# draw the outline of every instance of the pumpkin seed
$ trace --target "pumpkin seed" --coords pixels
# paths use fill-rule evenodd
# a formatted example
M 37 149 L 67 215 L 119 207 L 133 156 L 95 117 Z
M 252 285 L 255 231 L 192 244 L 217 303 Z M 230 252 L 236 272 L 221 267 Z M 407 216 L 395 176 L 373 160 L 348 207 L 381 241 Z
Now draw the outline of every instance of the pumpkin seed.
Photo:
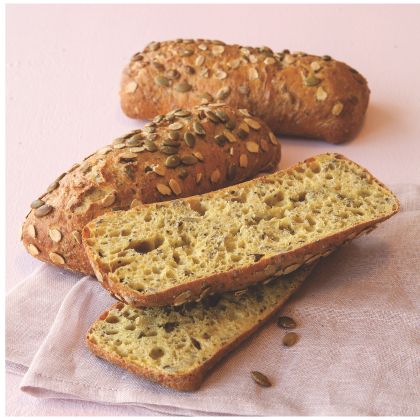
M 172 80 L 178 79 L 181 75 L 179 71 L 175 69 L 171 70 L 169 70 L 166 74 L 167 78 L 171 79 Z
M 65 259 L 59 254 L 54 252 L 50 252 L 49 255 L 50 260 L 55 264 L 57 264 L 61 265 L 65 264 Z
M 231 164 L 230 164 L 228 168 L 227 175 L 228 180 L 232 181 L 235 177 L 236 175 L 236 171 L 237 169 L 235 165 Z
M 156 84 L 161 86 L 168 87 L 170 86 L 170 80 L 165 77 L 161 75 L 159 75 L 155 77 L 155 80 Z
M 170 124 L 168 127 L 169 130 L 180 130 L 184 126 L 182 122 L 178 121 L 177 122 Z
M 153 168 L 153 172 L 160 176 L 165 176 L 166 172 L 165 168 L 161 166 L 158 165 Z
M 259 151 L 259 145 L 256 143 L 251 141 L 247 141 L 249 142 L 246 142 L 246 146 L 247 150 L 251 153 L 258 153 Z
M 242 115 L 246 117 L 251 117 L 253 116 L 249 113 L 248 109 L 244 108 L 240 109 L 237 111 Z
M 201 66 L 204 63 L 205 59 L 205 57 L 201 55 L 197 56 L 197 57 L 195 61 L 195 65 L 197 66 Z
M 34 214 L 35 214 L 36 217 L 43 217 L 50 213 L 53 209 L 53 207 L 52 206 L 48 204 L 44 204 L 36 209 Z
M 249 95 L 250 91 L 250 88 L 246 85 L 240 85 L 238 88 L 239 93 L 240 93 L 244 95 Z
M 30 206 L 33 209 L 37 209 L 45 204 L 45 202 L 44 201 L 40 199 L 37 199 L 33 201 Z
M 320 82 L 321 84 L 321 79 L 320 79 L 315 76 L 312 75 L 304 79 L 304 82 L 306 86 L 311 87 L 318 85 Z
M 187 290 L 188 291 L 183 292 L 175 298 L 173 303 L 175 307 L 183 304 L 187 302 L 192 296 L 192 295 L 191 291 Z
M 255 120 L 254 120 L 250 118 L 244 118 L 244 122 L 249 126 L 255 130 L 259 130 L 261 127 L 260 123 Z
M 181 160 L 178 155 L 175 154 L 168 157 L 165 162 L 165 166 L 170 168 L 174 168 L 180 165 L 181 161 Z
M 105 147 L 101 149 L 96 152 L 96 153 L 100 155 L 104 155 L 108 153 L 113 149 L 109 147 Z
M 212 47 L 212 54 L 215 55 L 219 55 L 223 54 L 224 51 L 224 47 L 221 45 L 216 45 Z
M 150 152 L 156 152 L 158 149 L 157 145 L 153 142 L 149 140 L 146 140 L 144 144 L 145 149 Z M 139 152 L 141 148 L 137 148 L 135 153 Z M 131 148 L 130 151 L 134 152 L 133 148 L 132 150 Z
M 56 181 L 53 182 L 53 183 L 49 185 L 47 189 L 47 193 L 51 192 L 56 189 L 59 185 L 60 184 Z
M 32 244 L 28 244 L 27 248 L 29 253 L 33 256 L 35 256 L 39 254 L 39 250 L 36 246 Z
M 342 113 L 344 106 L 341 102 L 336 102 L 333 107 L 332 109 L 332 113 L 334 116 L 338 116 Z
M 223 111 L 219 109 L 215 111 L 215 114 L 220 121 L 224 123 L 228 122 L 229 120 L 229 118 L 227 114 Z
M 226 87 L 223 87 L 218 91 L 216 95 L 217 99 L 221 100 L 225 100 L 229 96 L 231 92 L 231 88 L 228 86 L 224 86 Z
M 178 110 L 173 114 L 177 117 L 179 117 L 183 118 L 191 116 L 191 112 L 186 110 L 180 109 L 182 110 Z
M 169 138 L 164 140 L 163 140 L 162 144 L 165 146 L 173 147 L 174 148 L 178 148 L 180 147 L 180 143 L 177 141 Z
M 321 65 L 317 61 L 313 61 L 310 65 L 311 69 L 315 72 L 319 71 L 321 69 Z
M 191 337 L 191 341 L 195 348 L 199 350 L 201 350 L 201 344 L 198 340 L 193 337 Z
M 267 65 L 271 65 L 275 63 L 275 59 L 272 57 L 267 57 L 266 59 L 265 57 L 264 64 Z
M 194 121 L 193 124 L 193 129 L 196 134 L 202 136 L 206 135 L 206 132 L 204 128 L 200 122 L 196 121 Z
M 197 173 L 196 178 L 196 183 L 197 185 L 200 184 L 201 181 L 203 177 L 203 174 L 201 173 Z
M 140 146 L 143 142 L 144 141 L 138 138 L 131 138 L 127 140 L 126 143 L 127 146 Z
M 185 72 L 190 75 L 194 74 L 195 73 L 195 69 L 191 66 L 187 65 L 183 68 L 185 68 Z
M 123 163 L 125 163 L 133 161 L 137 159 L 137 154 L 130 152 L 123 152 L 119 157 L 119 161 Z
M 250 54 L 250 50 L 247 48 L 244 47 L 240 48 L 240 51 L 243 55 L 248 56 Z
M 34 239 L 36 238 L 36 229 L 34 225 L 30 224 L 27 229 L 28 235 Z
M 62 237 L 62 236 L 61 232 L 57 229 L 49 229 L 49 233 L 48 231 L 49 236 L 53 242 L 57 242 L 57 243 L 61 241 Z
M 204 158 L 201 152 L 197 151 L 195 152 L 193 152 L 193 154 L 198 160 L 202 162 L 203 160 L 204 162 Z
M 223 80 L 227 78 L 227 73 L 223 71 L 219 70 L 218 69 L 215 73 L 215 78 L 219 80 Z
M 182 82 L 174 86 L 174 89 L 178 92 L 184 93 L 190 91 L 192 88 L 192 86 L 186 82 Z
M 230 132 L 232 131 L 225 130 L 223 133 L 224 135 L 230 143 L 234 143 L 238 141 L 238 140 L 234 133 Z
M 195 156 L 191 155 L 181 156 L 181 161 L 184 165 L 188 165 L 187 166 L 196 164 L 198 161 L 198 160 Z
M 223 134 L 220 134 L 216 135 L 214 139 L 215 139 L 215 141 L 219 146 L 223 146 L 227 141 L 227 139 Z
M 146 148 L 142 146 L 143 147 L 133 147 L 129 149 L 129 152 L 134 153 L 139 153 L 143 152 Z M 158 150 L 156 149 L 157 150 L 152 150 L 154 151 Z M 150 150 L 148 151 L 153 151 L 151 150 Z
M 203 78 L 208 78 L 209 76 L 209 69 L 207 68 L 203 68 L 200 72 L 200 76 Z
M 191 148 L 193 148 L 195 144 L 195 136 L 190 132 L 188 131 L 184 133 L 184 140 L 187 145 Z
M 116 196 L 115 192 L 110 192 L 108 195 L 103 198 L 101 202 L 101 206 L 104 208 L 111 206 L 115 202 L 116 198 Z
M 236 120 L 233 118 L 229 119 L 225 124 L 225 127 L 229 130 L 233 130 L 236 126 Z
M 320 86 L 319 88 L 318 86 L 316 93 L 316 97 L 317 101 L 324 101 L 327 97 L 328 95 L 326 91 Z
M 240 60 L 239 59 L 235 59 L 231 61 L 228 64 L 228 65 L 231 69 L 235 69 L 238 68 L 240 64 Z
M 211 121 L 217 124 L 220 122 L 219 118 L 217 116 L 213 111 L 207 110 L 205 112 L 206 117 Z
M 71 232 L 73 233 L 71 234 L 75 242 L 78 242 L 76 243 L 81 244 L 81 236 L 80 232 L 79 232 L 75 230 L 75 231 Z
M 296 328 L 297 324 L 296 323 L 292 318 L 286 316 L 282 316 L 278 319 L 277 324 L 278 326 L 285 329 L 292 329 Z
M 322 58 L 324 61 L 330 61 L 332 59 L 331 56 L 327 55 L 323 55 Z
M 254 64 L 258 62 L 258 57 L 256 55 L 252 54 L 251 53 L 248 57 L 249 61 L 253 64 Z
M 155 51 L 159 49 L 161 45 L 160 42 L 156 42 L 152 41 L 146 48 L 150 49 L 151 51 Z
M 219 169 L 215 169 L 212 173 L 210 177 L 210 181 L 213 183 L 215 183 L 219 182 L 220 178 L 221 178 L 221 174 Z
M 252 371 L 251 374 L 253 380 L 259 385 L 265 387 L 271 387 L 272 384 L 266 376 L 260 372 L 256 371 Z
M 261 147 L 261 148 L 264 152 L 268 152 L 270 148 L 269 144 L 268 143 L 265 139 L 261 139 L 260 143 Z
M 248 156 L 245 154 L 241 154 L 240 157 L 240 162 L 239 160 L 240 166 L 240 167 L 245 168 L 248 166 Z
M 167 186 L 167 185 L 159 183 L 157 185 L 156 183 L 156 188 L 159 192 L 160 194 L 170 196 L 172 193 L 171 189 Z
M 253 81 L 254 80 L 258 80 L 259 77 L 258 72 L 255 68 L 250 68 L 248 72 L 249 80 Z
M 299 336 L 295 333 L 293 332 L 289 332 L 284 336 L 282 341 L 284 345 L 289 347 L 294 345 L 298 342 L 299 338 Z
M 198 46 L 198 50 L 199 49 L 203 51 L 207 50 L 207 45 L 202 43 L 203 44 L 199 44 Z
M 169 185 L 172 190 L 173 191 L 175 195 L 180 195 L 182 192 L 181 186 L 179 185 L 178 181 L 172 178 L 172 179 L 169 180 Z
M 135 81 L 132 81 L 128 82 L 124 90 L 125 90 L 125 93 L 134 93 L 136 90 L 138 86 L 138 85 Z
M 157 61 L 153 61 L 152 64 L 158 71 L 164 71 L 165 69 L 164 65 L 161 63 Z
M 159 150 L 163 153 L 167 155 L 173 155 L 177 153 L 178 152 L 178 148 L 176 147 L 165 146 L 161 146 Z
M 276 136 L 271 132 L 269 132 L 269 137 L 270 141 L 273 145 L 277 145 L 278 144 L 278 140 Z

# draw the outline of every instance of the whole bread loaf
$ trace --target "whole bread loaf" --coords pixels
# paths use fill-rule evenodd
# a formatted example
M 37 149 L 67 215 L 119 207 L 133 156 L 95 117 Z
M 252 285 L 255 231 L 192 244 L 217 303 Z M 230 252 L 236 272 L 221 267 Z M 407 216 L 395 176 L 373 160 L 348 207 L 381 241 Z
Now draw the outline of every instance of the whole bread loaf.
M 291 53 L 287 50 L 275 54 L 269 47 L 256 48 L 228 45 L 220 41 L 179 39 L 175 41 L 152 42 L 141 52 L 135 54 L 124 71 L 120 91 L 122 109 L 129 116 L 135 118 L 151 118 L 157 114 L 167 112 L 176 107 L 189 107 L 199 104 L 222 100 L 234 107 L 246 108 L 264 120 L 275 133 L 323 139 L 333 143 L 340 143 L 354 136 L 361 126 L 367 108 L 370 92 L 365 78 L 347 64 L 332 59 L 328 56 L 318 56 L 302 53 Z
M 281 149 L 279 141 L 261 120 L 253 117 L 245 110 L 233 109 L 222 104 L 213 104 L 209 106 L 199 106 L 190 111 L 178 109 L 156 118 L 141 130 L 136 130 L 122 137 L 88 157 L 79 165 L 75 165 L 55 180 L 48 188 L 46 193 L 33 202 L 22 228 L 23 243 L 31 255 L 44 261 L 87 274 L 94 274 L 84 251 L 81 240 L 81 230 L 86 223 L 108 211 L 126 209 L 134 205 L 161 201 L 203 193 L 237 183 L 254 176 L 259 172 L 274 169 L 280 160 Z
M 270 279 L 269 283 L 238 292 L 206 297 L 199 303 L 186 304 L 180 307 L 148 308 L 137 309 L 131 306 L 120 303 L 114 305 L 100 316 L 87 333 L 87 344 L 93 353 L 102 358 L 121 367 L 166 386 L 185 391 L 190 391 L 199 388 L 207 373 L 219 360 L 236 347 L 276 313 L 292 293 L 296 291 L 310 273 L 312 267 L 306 266 L 291 274 L 277 278 Z
M 140 206 L 125 212 L 108 213 L 90 222 L 83 230 L 83 239 L 88 255 L 99 281 L 119 299 L 135 306 L 158 306 L 181 303 L 199 299 L 208 294 L 240 289 L 264 280 L 274 275 L 283 275 L 332 252 L 335 248 L 363 233 L 368 231 L 397 212 L 400 204 L 394 194 L 362 167 L 338 154 L 325 154 L 311 158 L 288 169 L 238 185 L 202 195 L 163 203 Z

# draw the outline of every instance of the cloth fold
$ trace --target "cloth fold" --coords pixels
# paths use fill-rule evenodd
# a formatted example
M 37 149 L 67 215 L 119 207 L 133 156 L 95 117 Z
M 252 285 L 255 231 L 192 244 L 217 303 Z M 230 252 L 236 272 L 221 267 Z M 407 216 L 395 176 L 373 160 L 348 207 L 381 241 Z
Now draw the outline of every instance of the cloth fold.
M 169 414 L 306 415 L 415 415 L 420 413 L 419 293 L 420 263 L 420 186 L 405 185 L 393 188 L 402 203 L 402 211 L 366 237 L 359 238 L 322 261 L 298 293 L 287 303 L 282 312 L 294 318 L 298 323 L 299 342 L 292 348 L 285 348 L 280 342 L 285 332 L 272 323 L 256 334 L 217 366 L 197 393 L 182 393 L 161 387 L 93 356 L 84 345 L 85 334 L 91 324 L 114 300 L 93 278 L 74 275 L 45 265 L 9 293 L 6 300 L 7 321 L 6 354 L 8 370 L 26 371 L 20 389 L 31 395 L 44 398 L 65 398 L 142 407 Z M 274 384 L 271 388 L 259 388 L 250 378 L 250 370 L 257 370 L 266 374 Z

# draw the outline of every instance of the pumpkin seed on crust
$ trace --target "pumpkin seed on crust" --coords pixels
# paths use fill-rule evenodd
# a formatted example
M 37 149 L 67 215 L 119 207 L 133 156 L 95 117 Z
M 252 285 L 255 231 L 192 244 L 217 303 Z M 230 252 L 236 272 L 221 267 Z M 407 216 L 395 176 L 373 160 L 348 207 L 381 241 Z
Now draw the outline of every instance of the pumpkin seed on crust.
M 248 156 L 245 154 L 241 154 L 240 157 L 239 164 L 240 162 L 240 167 L 242 168 L 246 168 L 248 165 Z
M 206 135 L 206 132 L 204 128 L 200 122 L 196 121 L 194 121 L 193 124 L 193 129 L 196 134 L 202 136 Z
M 192 88 L 192 86 L 186 82 L 182 82 L 180 83 L 175 85 L 174 88 L 177 92 L 184 93 L 189 92 Z
M 36 209 L 44 205 L 45 203 L 44 201 L 40 199 L 37 199 L 33 201 L 30 206 L 32 209 Z
M 177 180 L 172 178 L 172 179 L 168 180 L 170 181 L 168 182 L 171 189 L 174 193 L 175 195 L 179 195 L 182 193 L 182 189 Z
M 247 150 L 251 153 L 258 153 L 259 151 L 259 145 L 256 143 L 251 141 L 247 141 L 249 142 L 246 142 L 246 146 Z
M 157 185 L 156 183 L 156 188 L 159 192 L 159 193 L 163 195 L 170 196 L 172 193 L 172 191 L 167 185 L 159 183 Z
M 50 252 L 49 255 L 50 260 L 55 264 L 57 264 L 61 265 L 65 264 L 65 260 L 63 256 L 59 254 L 54 252 Z
M 220 171 L 219 169 L 215 169 L 212 173 L 210 177 L 210 181 L 215 184 L 216 183 L 220 181 L 221 175 Z
M 179 156 L 175 154 L 168 157 L 165 162 L 165 166 L 169 168 L 175 168 L 181 164 L 181 160 Z
M 62 237 L 60 230 L 56 229 L 49 229 L 48 234 L 52 241 L 57 243 L 61 241 Z
M 244 118 L 244 122 L 253 129 L 255 130 L 259 130 L 261 127 L 260 123 L 257 121 L 253 119 L 249 118 Z
M 47 204 L 43 204 L 43 205 L 37 208 L 34 213 L 36 217 L 43 217 L 49 214 L 53 209 L 53 208 L 51 205 Z
M 28 244 L 27 249 L 29 253 L 33 256 L 35 256 L 39 254 L 40 252 L 38 248 L 34 245 L 32 244 Z
M 188 131 L 184 133 L 184 140 L 187 145 L 191 148 L 193 148 L 195 144 L 195 138 L 194 134 Z
M 37 232 L 35 226 L 31 224 L 27 226 L 27 232 L 30 237 L 34 239 L 36 239 Z
M 170 82 L 169 79 L 161 75 L 159 75 L 155 77 L 155 82 L 157 85 L 165 87 L 169 87 L 170 86 Z

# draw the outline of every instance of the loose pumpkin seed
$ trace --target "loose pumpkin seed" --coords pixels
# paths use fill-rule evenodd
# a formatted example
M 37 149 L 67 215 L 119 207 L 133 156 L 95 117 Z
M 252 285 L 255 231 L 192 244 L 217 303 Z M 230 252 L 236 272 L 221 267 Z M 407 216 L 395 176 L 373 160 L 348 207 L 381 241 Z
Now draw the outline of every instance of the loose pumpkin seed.
M 59 254 L 54 252 L 50 252 L 49 255 L 50 260 L 55 264 L 57 264 L 61 265 L 65 264 L 65 259 Z
M 195 136 L 190 132 L 188 131 L 184 133 L 184 140 L 187 145 L 191 148 L 193 148 L 195 144 Z
M 190 91 L 192 88 L 192 86 L 186 82 L 182 82 L 174 86 L 174 88 L 177 92 L 184 93 Z
M 245 154 L 241 154 L 240 157 L 240 162 L 239 160 L 240 166 L 240 167 L 245 168 L 248 166 L 248 156 Z
M 34 213 L 36 217 L 43 217 L 50 213 L 53 209 L 53 207 L 52 206 L 48 204 L 44 204 L 36 209 Z
M 256 371 L 252 371 L 251 374 L 252 379 L 259 385 L 265 387 L 271 387 L 272 384 L 266 376 L 260 372 Z
M 258 153 L 259 151 L 259 145 L 256 143 L 251 141 L 247 141 L 249 142 L 246 142 L 246 146 L 247 150 L 251 153 Z
M 52 241 L 57 243 L 61 241 L 62 237 L 62 236 L 61 232 L 57 229 L 49 229 L 48 234 Z
M 336 102 L 333 107 L 332 109 L 332 113 L 334 116 L 338 116 L 342 113 L 344 106 L 341 102 Z
M 172 179 L 169 180 L 169 185 L 172 190 L 173 191 L 175 195 L 180 195 L 182 192 L 181 186 L 179 185 L 178 181 L 172 178 Z
M 36 239 L 36 233 L 37 235 L 36 229 L 34 225 L 30 224 L 27 229 L 28 235 L 34 239 Z
M 33 256 L 34 256 L 38 255 L 40 251 L 39 250 L 36 246 L 32 244 L 28 244 L 27 248 L 29 253 Z
M 206 132 L 204 128 L 200 122 L 196 121 L 194 121 L 193 124 L 193 129 L 196 134 L 201 136 L 205 136 L 206 134 Z
M 278 326 L 285 329 L 292 329 L 296 328 L 297 324 L 296 323 L 292 318 L 286 316 L 282 316 L 278 319 L 277 324 Z
M 184 165 L 188 165 L 187 166 L 196 164 L 198 161 L 198 159 L 193 155 L 186 155 L 181 157 L 181 161 Z
M 157 85 L 161 86 L 168 87 L 170 86 L 170 82 L 169 79 L 161 75 L 159 75 L 155 77 L 155 81 Z
M 215 184 L 215 183 L 219 182 L 220 178 L 221 178 L 221 174 L 219 169 L 215 169 L 212 173 L 210 177 L 211 182 Z
M 156 183 L 156 188 L 159 192 L 159 193 L 163 195 L 170 196 L 172 193 L 171 189 L 166 185 L 164 184 L 158 183 L 157 185 Z
M 320 79 L 315 76 L 312 75 L 304 79 L 304 82 L 306 86 L 311 87 L 318 85 L 320 82 L 321 84 L 321 79 Z
M 216 95 L 217 99 L 221 100 L 225 100 L 229 96 L 231 92 L 231 88 L 228 86 L 224 86 L 226 87 L 223 87 L 218 91 Z
M 318 86 L 316 93 L 316 97 L 317 101 L 324 101 L 327 97 L 328 95 L 326 91 L 320 86 L 319 88 Z
M 180 165 L 181 161 L 180 157 L 177 155 L 175 154 L 168 157 L 165 162 L 165 166 L 170 168 L 174 168 Z
M 146 140 L 144 144 L 145 149 L 150 152 L 156 152 L 158 149 L 157 145 L 153 142 L 149 140 Z M 140 151 L 138 147 L 137 149 L 138 151 L 136 152 Z M 131 148 L 130 151 L 133 151 Z
M 244 118 L 244 122 L 249 126 L 255 130 L 259 130 L 261 127 L 260 123 L 255 120 L 254 120 L 250 118 Z
M 283 338 L 283 344 L 288 347 L 295 345 L 298 341 L 299 340 L 299 336 L 296 333 L 292 332 L 288 332 Z
M 44 201 L 40 199 L 37 199 L 33 201 L 30 206 L 33 209 L 37 209 L 45 204 L 45 202 Z

